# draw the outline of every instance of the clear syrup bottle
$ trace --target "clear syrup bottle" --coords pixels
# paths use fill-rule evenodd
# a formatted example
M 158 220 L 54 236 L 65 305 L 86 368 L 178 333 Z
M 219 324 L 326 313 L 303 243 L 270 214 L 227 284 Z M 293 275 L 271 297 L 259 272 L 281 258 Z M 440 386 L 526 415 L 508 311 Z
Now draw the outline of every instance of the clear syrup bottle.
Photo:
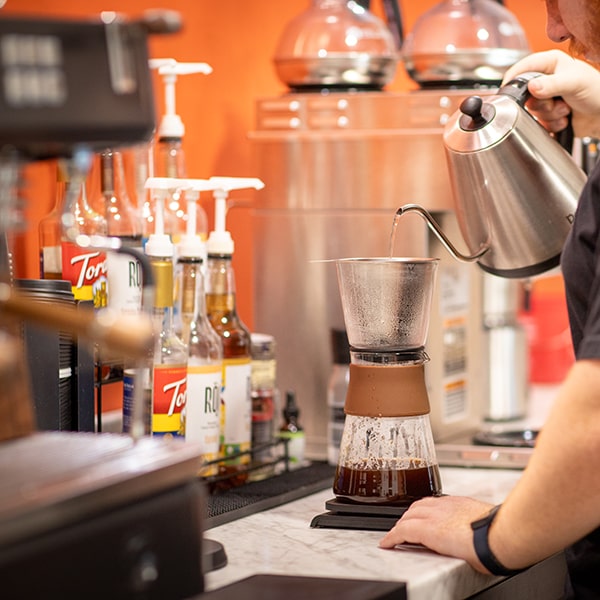
M 104 237 L 107 233 L 106 219 L 92 208 L 88 201 L 86 185 L 69 181 L 66 169 L 60 160 L 57 165 L 57 186 L 55 208 L 40 222 L 39 229 L 41 259 L 40 265 L 42 279 L 61 279 L 70 281 L 76 301 L 93 301 L 94 308 L 102 308 L 107 306 L 107 276 L 106 253 L 92 248 L 82 248 L 66 235 L 62 221 L 63 211 L 66 202 L 71 203 L 71 195 L 75 195 L 70 214 L 72 221 L 70 228 L 72 234 L 100 235 Z M 93 168 L 88 179 L 94 177 Z
M 189 265 L 187 276 L 195 283 L 195 295 L 187 300 L 193 304 L 193 316 L 187 327 L 185 340 L 188 346 L 187 387 L 187 398 L 185 410 L 185 440 L 197 442 L 201 445 L 203 459 L 207 463 L 200 472 L 200 476 L 212 476 L 218 473 L 217 459 L 220 455 L 221 432 L 220 428 L 223 358 L 223 347 L 222 340 L 211 324 L 207 316 L 204 279 L 202 271 L 202 261 L 198 260 Z
M 153 317 L 160 333 L 157 337 L 154 349 L 151 377 L 148 379 L 151 384 L 152 414 L 151 431 L 153 436 L 184 437 L 184 408 L 186 403 L 188 351 L 186 345 L 175 333 L 173 321 L 173 246 L 167 235 L 152 235 L 146 245 L 146 253 L 151 259 L 156 289 L 153 310 Z
M 95 157 L 99 164 L 99 186 L 96 192 L 100 194 L 100 199 L 107 225 L 108 236 L 119 238 L 123 246 L 142 251 L 141 224 L 135 207 L 129 197 L 125 183 L 125 176 L 122 153 L 108 149 Z M 108 252 L 107 257 L 107 264 L 109 307 L 123 313 L 135 314 L 141 310 L 142 298 L 142 288 L 141 265 L 135 257 L 126 253 Z

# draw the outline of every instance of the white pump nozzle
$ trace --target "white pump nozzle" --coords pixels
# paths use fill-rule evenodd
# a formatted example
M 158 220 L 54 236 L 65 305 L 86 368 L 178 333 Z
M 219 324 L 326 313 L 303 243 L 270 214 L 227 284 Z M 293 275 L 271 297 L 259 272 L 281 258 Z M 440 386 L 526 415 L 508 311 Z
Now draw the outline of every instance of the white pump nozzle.
M 156 200 L 155 223 L 155 229 L 154 233 L 150 235 L 145 247 L 145 252 L 148 256 L 161 257 L 172 257 L 174 254 L 174 248 L 169 236 L 164 233 L 164 203 L 165 199 L 169 194 L 169 190 L 172 189 L 172 182 L 178 180 L 171 178 L 148 178 L 145 184 L 145 188 L 150 190 Z
M 149 65 L 151 69 L 156 69 L 163 79 L 165 90 L 165 113 L 162 118 L 159 126 L 158 133 L 159 137 L 178 138 L 182 138 L 184 134 L 185 130 L 183 123 L 180 117 L 176 112 L 176 102 L 175 85 L 178 75 L 185 75 L 197 73 L 208 74 L 212 73 L 212 67 L 206 63 L 181 63 L 171 58 L 163 58 L 159 59 L 149 59 Z
M 205 259 L 206 255 L 206 243 L 201 240 L 196 231 L 196 221 L 197 201 L 201 191 L 213 190 L 214 186 L 209 180 L 199 179 L 179 179 L 182 191 L 185 189 L 188 221 L 187 219 L 186 233 L 182 238 L 178 246 L 179 256 L 190 258 L 200 258 Z
M 213 186 L 213 196 L 215 200 L 215 225 L 214 230 L 210 232 L 207 244 L 207 249 L 209 254 L 225 255 L 232 255 L 234 251 L 234 243 L 231 237 L 230 232 L 226 230 L 226 218 L 227 206 L 226 201 L 230 191 L 235 190 L 253 188 L 257 190 L 264 188 L 264 184 L 260 179 L 256 178 L 224 177 L 212 177 L 208 180 Z

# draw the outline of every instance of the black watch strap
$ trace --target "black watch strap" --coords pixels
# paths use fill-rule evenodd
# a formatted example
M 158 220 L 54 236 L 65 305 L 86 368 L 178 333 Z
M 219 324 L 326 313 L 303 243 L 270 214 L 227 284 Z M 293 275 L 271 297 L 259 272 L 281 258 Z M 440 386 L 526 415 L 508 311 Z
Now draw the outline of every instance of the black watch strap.
M 479 560 L 491 574 L 499 576 L 508 576 L 520 573 L 523 569 L 509 569 L 503 566 L 497 559 L 490 548 L 488 540 L 489 529 L 501 505 L 497 505 L 484 517 L 471 523 L 471 527 L 473 531 L 473 540 L 475 551 Z

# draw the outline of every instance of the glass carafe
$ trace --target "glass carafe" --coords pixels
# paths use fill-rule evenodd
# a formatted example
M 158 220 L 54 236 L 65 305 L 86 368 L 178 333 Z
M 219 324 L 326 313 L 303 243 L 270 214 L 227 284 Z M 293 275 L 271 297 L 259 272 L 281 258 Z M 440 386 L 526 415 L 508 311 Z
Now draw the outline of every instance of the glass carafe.
M 310 7 L 290 21 L 282 33 L 276 48 L 274 59 L 276 70 L 281 81 L 293 89 L 321 88 L 326 87 L 342 88 L 379 89 L 393 79 L 399 58 L 398 48 L 391 31 L 384 22 L 353 0 L 312 0 Z
M 406 37 L 402 52 L 407 70 L 412 79 L 424 87 L 471 86 L 479 85 L 500 86 L 505 70 L 530 52 L 525 32 L 514 14 L 496 0 L 445 0 L 435 5 L 418 18 L 413 28 Z
M 373 504 L 408 505 L 416 499 L 441 494 L 441 482 L 429 419 L 430 410 L 425 380 L 424 366 L 428 358 L 424 349 L 427 332 L 437 259 L 370 258 L 337 260 L 338 278 L 346 327 L 351 348 L 350 378 L 345 405 L 346 417 L 333 489 L 337 498 L 344 501 Z

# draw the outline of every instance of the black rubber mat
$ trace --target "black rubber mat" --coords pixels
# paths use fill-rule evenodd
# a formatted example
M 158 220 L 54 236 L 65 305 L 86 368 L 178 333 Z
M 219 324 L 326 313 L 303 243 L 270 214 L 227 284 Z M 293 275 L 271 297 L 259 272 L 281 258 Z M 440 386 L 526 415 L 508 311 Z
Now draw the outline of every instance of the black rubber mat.
M 335 471 L 335 467 L 323 462 L 314 462 L 307 466 L 289 471 L 261 481 L 251 482 L 224 492 L 217 492 L 208 496 L 205 528 L 207 529 L 298 499 L 328 488 L 332 488 Z

